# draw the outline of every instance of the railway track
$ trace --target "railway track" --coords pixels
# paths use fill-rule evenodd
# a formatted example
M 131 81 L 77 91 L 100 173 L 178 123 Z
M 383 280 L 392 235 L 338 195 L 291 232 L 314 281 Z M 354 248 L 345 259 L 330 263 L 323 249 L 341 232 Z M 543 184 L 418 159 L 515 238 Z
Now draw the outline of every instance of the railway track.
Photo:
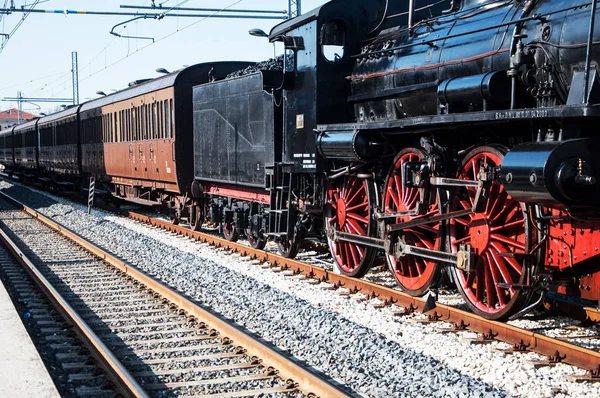
M 62 315 L 73 325 L 78 336 L 119 391 L 128 396 L 157 396 L 182 395 L 228 397 L 266 395 L 329 397 L 350 395 L 337 385 L 296 362 L 278 350 L 244 331 L 240 328 L 120 259 L 92 244 L 73 232 L 4 194 L 0 194 L 0 203 L 2 228 L 0 237 L 7 249 L 21 263 L 28 273 L 55 304 Z
M 408 315 L 419 311 L 428 317 L 423 321 L 430 323 L 450 324 L 451 328 L 443 328 L 447 332 L 460 332 L 471 331 L 477 333 L 478 337 L 473 339 L 473 343 L 482 343 L 500 341 L 510 344 L 511 348 L 506 352 L 535 352 L 547 358 L 539 362 L 535 366 L 547 365 L 552 366 L 558 363 L 566 363 L 588 371 L 586 376 L 573 376 L 572 381 L 600 381 L 600 352 L 586 348 L 581 344 L 572 343 L 578 338 L 550 337 L 532 330 L 512 326 L 506 323 L 491 321 L 455 307 L 438 303 L 431 311 L 423 312 L 427 304 L 425 300 L 410 296 L 400 291 L 361 279 L 354 278 L 334 273 L 322 267 L 283 257 L 273 253 L 254 249 L 241 243 L 231 242 L 211 234 L 193 231 L 188 228 L 132 211 L 120 212 L 131 219 L 181 236 L 185 236 L 216 247 L 228 249 L 262 263 L 268 263 L 273 270 L 286 272 L 292 275 L 304 274 L 305 278 L 318 282 L 331 284 L 333 289 L 341 289 L 345 295 L 361 294 L 371 299 L 378 299 L 382 306 L 396 306 L 398 315 Z M 568 306 L 571 316 L 583 320 L 582 325 L 600 323 L 600 314 L 596 308 L 572 306 Z M 582 336 L 579 340 L 600 339 L 600 336 Z

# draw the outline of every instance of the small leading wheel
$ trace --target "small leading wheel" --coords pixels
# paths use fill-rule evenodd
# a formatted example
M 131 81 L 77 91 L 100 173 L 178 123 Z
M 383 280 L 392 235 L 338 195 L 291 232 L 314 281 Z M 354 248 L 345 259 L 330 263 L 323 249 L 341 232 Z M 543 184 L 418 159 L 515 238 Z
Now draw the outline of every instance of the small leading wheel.
M 482 212 L 475 213 L 451 219 L 449 225 L 449 245 L 453 253 L 457 253 L 462 245 L 470 245 L 474 256 L 470 272 L 466 272 L 452 266 L 452 270 L 457 287 L 473 312 L 486 318 L 495 320 L 507 318 L 524 307 L 524 295 L 519 288 L 513 286 L 527 283 L 527 273 L 520 255 L 528 252 L 530 231 L 525 217 L 524 206 L 510 197 L 500 182 L 496 180 L 483 192 Z M 484 146 L 474 150 L 465 157 L 458 175 L 459 179 L 477 181 L 482 168 L 491 169 L 501 165 L 505 152 L 493 147 Z M 458 211 L 472 208 L 477 189 L 474 187 L 458 188 L 453 192 L 449 211 Z
M 398 153 L 391 168 L 385 183 L 383 203 L 385 213 L 407 212 L 415 209 L 419 200 L 419 188 L 404 187 L 404 165 L 408 162 L 417 162 L 422 160 L 425 152 L 416 148 L 406 148 Z M 421 296 L 438 283 L 441 276 L 441 266 L 438 262 L 415 256 L 405 256 L 399 259 L 392 255 L 386 255 L 386 261 L 401 288 L 409 294 L 415 296 Z M 417 226 L 403 230 L 401 234 L 408 245 L 439 250 L 440 246 L 440 225 L 437 223 Z M 424 215 L 396 217 L 392 222 L 400 223 L 428 217 L 438 214 L 437 194 Z
M 230 221 L 225 221 L 222 226 L 222 230 L 223 234 L 228 241 L 232 242 L 236 242 L 239 238 L 239 231 L 237 227 L 237 226 L 233 220 L 228 220 Z
M 204 220 L 203 205 L 197 204 L 192 204 L 189 209 L 189 214 L 190 220 L 189 218 L 190 228 L 194 231 L 200 231 Z
M 247 232 L 247 238 L 249 243 L 252 248 L 258 250 L 262 250 L 265 248 L 267 241 L 261 233 L 260 236 L 258 236 L 251 232 Z
M 325 221 L 327 230 L 329 248 L 336 265 L 341 273 L 348 276 L 361 277 L 370 269 L 378 249 L 342 240 L 335 241 L 331 238 L 335 231 L 367 237 L 371 237 L 375 227 L 372 217 L 372 212 L 375 193 L 374 183 L 370 180 L 358 178 L 354 176 L 349 176 L 332 181 L 329 186 L 327 193 L 327 216 Z
M 248 216 L 248 223 L 245 233 L 249 243 L 252 248 L 259 250 L 261 250 L 265 248 L 267 241 L 267 239 L 263 232 L 263 229 L 260 228 L 262 221 L 260 211 L 260 205 L 253 203 L 251 206 Z

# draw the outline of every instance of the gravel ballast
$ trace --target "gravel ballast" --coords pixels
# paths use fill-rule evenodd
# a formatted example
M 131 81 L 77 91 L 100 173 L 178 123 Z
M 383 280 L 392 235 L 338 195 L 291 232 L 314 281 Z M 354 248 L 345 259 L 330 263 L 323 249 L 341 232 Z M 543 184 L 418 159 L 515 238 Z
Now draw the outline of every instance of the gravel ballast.
M 83 207 L 49 195 L 33 195 L 30 189 L 2 182 L 0 188 L 16 198 L 134 264 L 224 315 L 231 318 L 364 395 L 376 397 L 407 396 L 472 396 L 476 397 L 515 396 L 600 396 L 600 388 L 593 384 L 568 383 L 563 376 L 583 372 L 567 365 L 537 369 L 525 362 L 524 357 L 536 358 L 535 354 L 514 356 L 493 352 L 501 343 L 484 346 L 474 346 L 462 341 L 459 335 L 439 333 L 432 326 L 415 323 L 406 318 L 396 317 L 388 310 L 378 310 L 365 303 L 359 303 L 305 282 L 263 269 L 247 260 L 180 237 L 107 213 L 95 210 L 92 215 L 86 215 Z

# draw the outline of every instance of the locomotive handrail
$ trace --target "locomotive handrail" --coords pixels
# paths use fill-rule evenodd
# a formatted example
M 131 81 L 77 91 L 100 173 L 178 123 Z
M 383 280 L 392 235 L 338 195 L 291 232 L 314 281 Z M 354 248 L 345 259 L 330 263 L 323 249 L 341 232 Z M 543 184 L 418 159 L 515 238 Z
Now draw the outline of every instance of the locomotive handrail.
M 398 50 L 424 45 L 430 45 L 438 41 L 461 37 L 490 30 L 513 25 L 533 20 L 539 20 L 544 21 L 548 16 L 565 12 L 580 8 L 582 7 L 579 5 L 577 6 L 573 6 L 557 10 L 543 14 L 535 14 L 529 17 L 519 19 L 499 24 L 487 26 L 487 27 L 437 38 L 417 42 L 389 48 L 387 49 L 352 55 L 351 58 L 361 58 L 373 55 L 392 52 Z M 592 0 L 595 5 L 597 0 Z
M 591 14 L 589 30 L 586 56 L 584 76 L 583 97 L 582 104 L 588 104 L 588 98 L 589 82 L 591 62 L 591 55 L 593 43 L 593 37 L 595 28 L 595 24 L 597 5 L 597 0 L 591 0 Z

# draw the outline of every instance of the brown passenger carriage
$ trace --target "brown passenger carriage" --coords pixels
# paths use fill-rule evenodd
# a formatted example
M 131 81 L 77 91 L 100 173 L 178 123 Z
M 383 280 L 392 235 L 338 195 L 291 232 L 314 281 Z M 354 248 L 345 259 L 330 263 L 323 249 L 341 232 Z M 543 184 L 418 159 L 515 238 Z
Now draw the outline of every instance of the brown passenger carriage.
M 187 193 L 193 180 L 193 155 L 191 146 L 193 129 L 192 120 L 192 90 L 193 86 L 224 78 L 230 73 L 250 65 L 245 62 L 215 62 L 195 65 L 156 79 L 139 84 L 134 84 L 128 89 L 83 104 L 79 109 L 81 136 L 81 157 L 83 175 L 96 176 L 105 189 L 116 197 L 137 203 L 153 206 L 166 206 L 170 209 L 169 213 L 175 221 L 187 212 L 188 198 Z

